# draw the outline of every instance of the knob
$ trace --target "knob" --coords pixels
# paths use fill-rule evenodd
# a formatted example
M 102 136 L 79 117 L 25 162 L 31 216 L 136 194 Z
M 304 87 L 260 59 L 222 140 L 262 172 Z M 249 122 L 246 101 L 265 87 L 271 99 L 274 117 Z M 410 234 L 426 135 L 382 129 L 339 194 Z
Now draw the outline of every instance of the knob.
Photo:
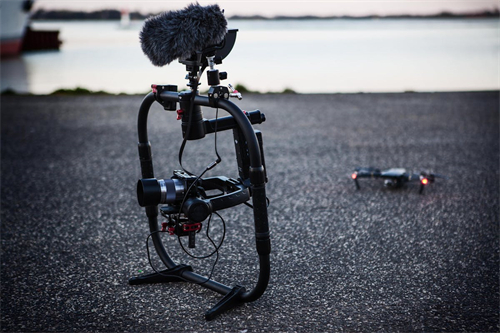
M 219 74 L 219 78 L 220 80 L 224 80 L 227 79 L 227 72 L 220 72 Z

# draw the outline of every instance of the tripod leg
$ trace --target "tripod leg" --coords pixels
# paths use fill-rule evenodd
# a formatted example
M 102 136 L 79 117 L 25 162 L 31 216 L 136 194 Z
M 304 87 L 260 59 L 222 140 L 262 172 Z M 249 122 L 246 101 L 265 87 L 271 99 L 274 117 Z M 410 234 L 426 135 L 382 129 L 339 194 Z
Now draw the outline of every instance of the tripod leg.
M 209 321 L 213 319 L 218 315 L 228 310 L 233 308 L 242 303 L 241 296 L 245 291 L 244 287 L 237 285 L 227 294 L 211 309 L 206 312 L 205 317 L 206 320 Z
M 189 271 L 193 271 L 191 266 L 181 264 L 172 268 L 161 271 L 157 273 L 152 273 L 136 277 L 129 278 L 129 285 L 136 285 L 150 283 L 177 282 L 182 282 L 187 281 L 181 277 L 182 273 L 187 270 Z

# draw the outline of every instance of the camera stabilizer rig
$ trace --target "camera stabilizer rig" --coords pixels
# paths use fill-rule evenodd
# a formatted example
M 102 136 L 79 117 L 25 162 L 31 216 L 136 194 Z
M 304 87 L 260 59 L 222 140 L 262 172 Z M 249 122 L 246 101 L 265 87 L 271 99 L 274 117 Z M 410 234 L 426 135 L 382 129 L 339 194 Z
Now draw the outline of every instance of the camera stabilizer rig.
M 211 320 L 219 314 L 240 304 L 257 300 L 266 290 L 270 275 L 270 243 L 265 186 L 267 179 L 265 167 L 261 132 L 253 129 L 252 124 L 258 124 L 265 121 L 265 116 L 259 110 L 245 112 L 227 99 L 231 97 L 242 98 L 238 92 L 218 84 L 228 75 L 214 68 L 214 64 L 219 63 L 229 54 L 235 42 L 237 30 L 229 30 L 223 42 L 195 53 L 188 59 L 179 61 L 186 66 L 189 90 L 178 93 L 176 86 L 152 85 L 153 91 L 145 97 L 140 107 L 138 119 L 139 153 L 142 177 L 137 184 L 137 193 L 139 205 L 145 208 L 154 247 L 161 260 L 167 268 L 159 272 L 131 278 L 128 282 L 132 285 L 163 282 L 194 282 L 225 296 L 211 309 L 205 313 L 206 320 Z M 160 231 L 166 231 L 179 237 L 189 236 L 189 247 L 195 247 L 195 235 L 201 228 L 201 224 L 214 212 L 245 203 L 253 209 L 256 247 L 260 263 L 258 281 L 252 290 L 248 291 L 241 285 L 230 287 L 195 273 L 191 266 L 175 263 L 168 254 L 160 237 Z M 156 179 L 153 170 L 151 147 L 147 132 L 147 121 L 150 108 L 155 101 L 161 104 L 165 110 L 175 111 L 179 102 L 178 118 L 182 119 L 182 132 L 184 140 L 196 140 L 204 138 L 208 134 L 228 130 L 233 131 L 239 179 L 235 179 L 222 176 L 206 178 L 177 170 L 170 179 Z M 209 120 L 203 118 L 201 106 L 226 110 L 231 115 Z M 207 96 L 200 96 L 197 89 L 201 73 L 208 67 L 207 75 L 210 88 Z M 162 224 L 162 230 L 158 225 L 158 212 L 169 220 Z M 205 171 L 209 170 L 220 161 L 212 163 Z M 214 190 L 218 190 L 216 195 L 206 195 Z M 252 204 L 247 203 L 252 198 Z

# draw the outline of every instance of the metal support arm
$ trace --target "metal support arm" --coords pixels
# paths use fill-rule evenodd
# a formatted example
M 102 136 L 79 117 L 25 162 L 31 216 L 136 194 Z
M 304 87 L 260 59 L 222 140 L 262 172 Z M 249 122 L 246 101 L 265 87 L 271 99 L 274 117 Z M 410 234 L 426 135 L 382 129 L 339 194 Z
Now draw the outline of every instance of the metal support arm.
M 145 207 L 154 246 L 160 258 L 170 272 L 176 272 L 181 279 L 201 285 L 226 296 L 218 305 L 208 312 L 206 316 L 207 320 L 213 319 L 217 314 L 240 303 L 255 301 L 262 295 L 268 286 L 270 275 L 270 243 L 265 186 L 266 177 L 258 141 L 255 132 L 247 115 L 243 111 L 230 101 L 223 99 L 214 100 L 207 97 L 196 95 L 193 103 L 200 106 L 217 107 L 225 110 L 230 114 L 232 119 L 224 119 L 224 124 L 228 124 L 232 127 L 234 122 L 243 135 L 247 143 L 250 163 L 249 171 L 250 179 L 250 191 L 252 198 L 254 217 L 256 249 L 258 254 L 260 270 L 258 280 L 254 288 L 250 292 L 239 286 L 232 288 L 199 275 L 188 269 L 176 269 L 179 267 L 169 256 L 163 245 L 158 232 L 158 206 Z M 139 110 L 138 121 L 139 154 L 141 166 L 142 178 L 154 178 L 151 148 L 148 138 L 147 127 L 148 116 L 151 105 L 159 98 L 166 103 L 171 102 L 179 102 L 179 93 L 170 91 L 163 91 L 156 95 L 152 93 L 148 94 L 144 99 Z M 261 122 L 266 119 L 258 113 L 253 115 L 255 122 Z M 205 131 L 210 134 L 210 120 Z M 140 283 L 137 278 L 133 278 L 134 284 Z

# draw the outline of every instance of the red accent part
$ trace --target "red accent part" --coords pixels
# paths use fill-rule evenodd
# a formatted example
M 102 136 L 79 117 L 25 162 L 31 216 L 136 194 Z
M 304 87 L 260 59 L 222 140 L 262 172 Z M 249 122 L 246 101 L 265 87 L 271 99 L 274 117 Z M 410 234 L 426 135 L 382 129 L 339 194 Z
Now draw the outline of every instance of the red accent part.
M 162 228 L 161 227 L 161 232 L 163 232 L 167 231 L 168 222 L 167 224 L 167 222 L 162 222 L 161 226 Z
M 201 223 L 191 223 L 189 224 L 183 224 L 183 231 L 185 232 L 189 232 L 201 230 Z
M 168 229 L 169 235 L 174 235 L 175 233 L 175 227 L 169 227 Z
M 421 181 L 421 182 L 423 185 L 427 185 L 428 183 L 428 179 L 427 178 L 423 178 Z
M 22 43 L 22 39 L 20 36 L 19 38 L 12 40 L 2 40 L 1 45 L 0 51 L 1 51 L 0 55 L 3 57 L 12 56 L 18 55 L 21 51 Z
M 156 84 L 152 84 L 151 86 L 153 93 L 157 94 L 155 93 L 157 93 L 157 88 L 156 90 L 157 85 Z
M 351 177 L 354 181 L 357 177 L 357 174 L 355 173 L 354 172 L 351 176 Z
M 183 111 L 184 110 L 180 109 L 176 111 L 177 113 L 177 120 L 181 120 L 182 118 Z

